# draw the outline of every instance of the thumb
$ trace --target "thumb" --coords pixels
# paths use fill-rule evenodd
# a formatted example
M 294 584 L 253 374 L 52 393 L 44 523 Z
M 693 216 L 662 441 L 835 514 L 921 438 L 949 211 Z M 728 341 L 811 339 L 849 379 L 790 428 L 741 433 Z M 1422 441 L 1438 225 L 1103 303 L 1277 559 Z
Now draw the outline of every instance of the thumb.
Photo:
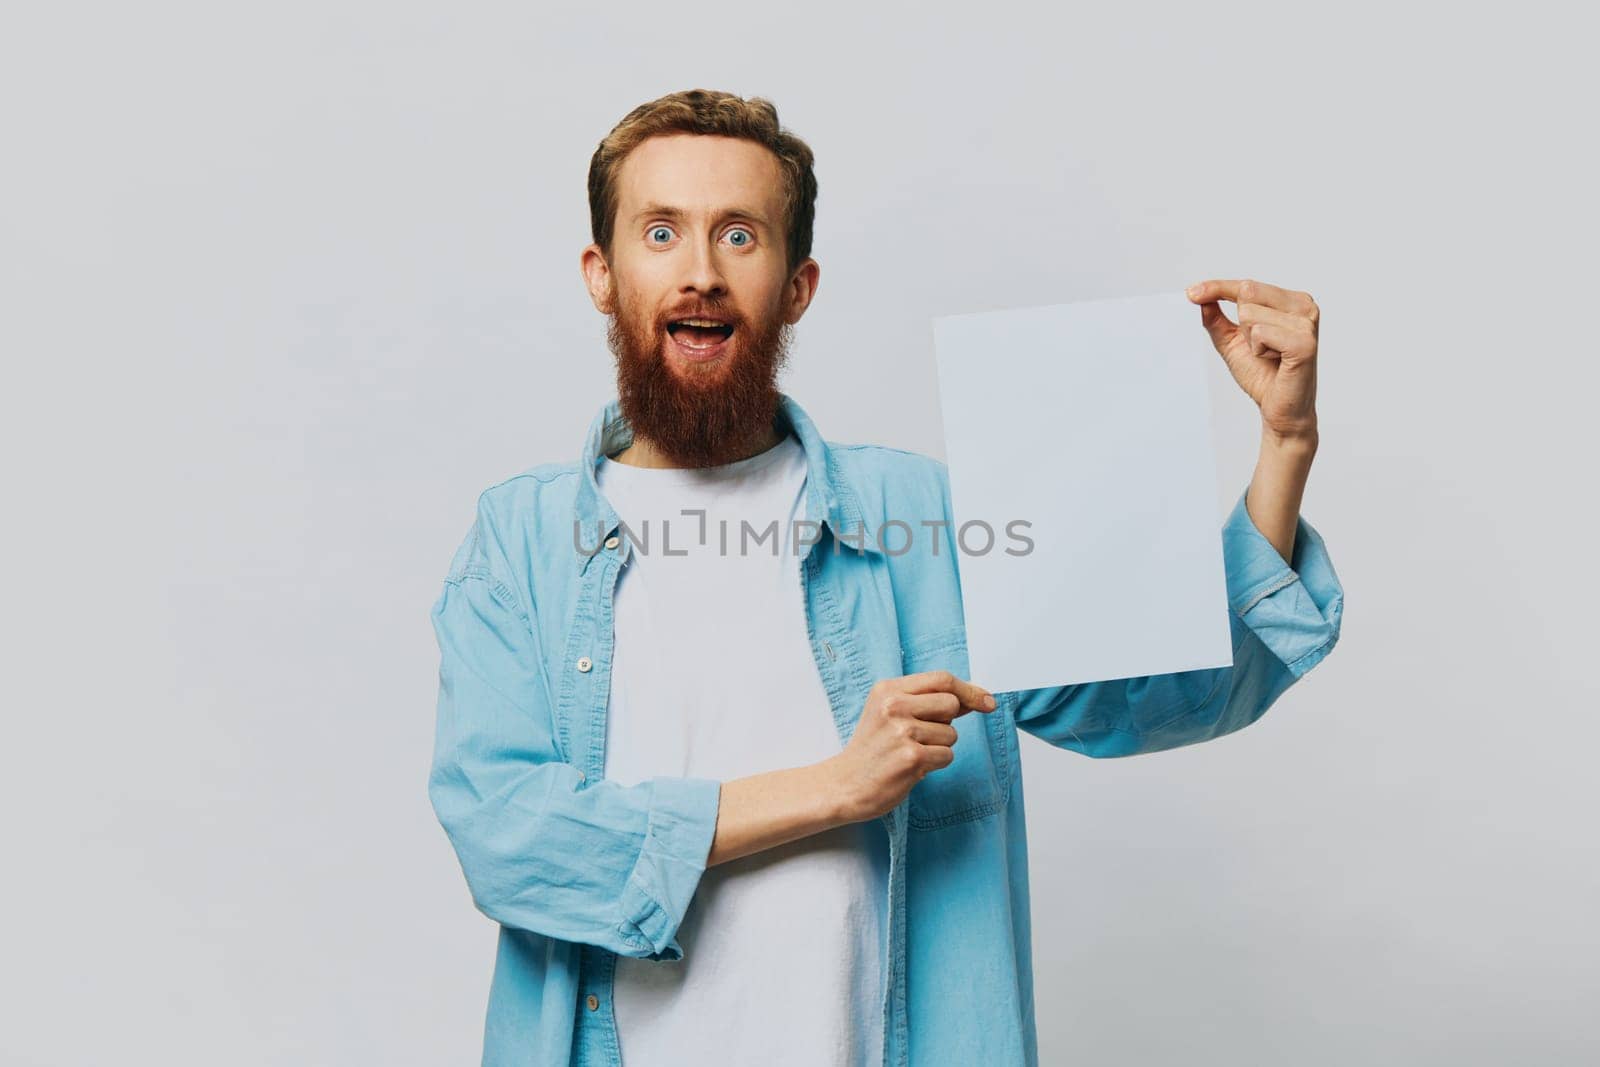
M 1233 344 L 1239 332 L 1239 327 L 1229 320 L 1216 300 L 1201 305 L 1201 320 L 1218 352 L 1225 355 Z

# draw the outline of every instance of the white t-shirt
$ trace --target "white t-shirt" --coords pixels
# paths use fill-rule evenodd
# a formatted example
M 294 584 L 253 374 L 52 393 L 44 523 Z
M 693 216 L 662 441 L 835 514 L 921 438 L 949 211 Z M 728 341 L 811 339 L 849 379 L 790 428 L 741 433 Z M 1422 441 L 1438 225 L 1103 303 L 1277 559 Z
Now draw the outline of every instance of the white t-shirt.
M 730 779 L 814 763 L 840 751 L 840 741 L 807 634 L 795 535 L 815 538 L 815 528 L 804 526 L 806 456 L 793 434 L 763 453 L 715 468 L 638 468 L 603 458 L 596 473 L 601 490 L 637 542 L 616 586 L 605 774 L 624 785 L 661 775 Z M 766 1067 L 880 1067 L 888 860 L 887 836 L 879 821 L 867 819 L 707 868 L 678 930 L 682 961 L 617 958 L 614 1008 L 624 1067 L 758 1062 Z

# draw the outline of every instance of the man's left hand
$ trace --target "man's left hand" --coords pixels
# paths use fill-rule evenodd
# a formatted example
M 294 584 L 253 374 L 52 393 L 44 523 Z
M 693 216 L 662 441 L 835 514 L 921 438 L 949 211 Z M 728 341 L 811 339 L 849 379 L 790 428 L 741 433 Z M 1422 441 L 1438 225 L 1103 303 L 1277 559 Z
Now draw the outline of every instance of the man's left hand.
M 1187 289 L 1188 299 L 1201 305 L 1201 321 L 1235 380 L 1260 408 L 1264 431 L 1280 439 L 1315 439 L 1317 432 L 1315 396 L 1319 309 L 1310 294 L 1247 279 L 1209 279 Z M 1220 307 L 1221 299 L 1236 303 L 1238 325 L 1229 320 Z

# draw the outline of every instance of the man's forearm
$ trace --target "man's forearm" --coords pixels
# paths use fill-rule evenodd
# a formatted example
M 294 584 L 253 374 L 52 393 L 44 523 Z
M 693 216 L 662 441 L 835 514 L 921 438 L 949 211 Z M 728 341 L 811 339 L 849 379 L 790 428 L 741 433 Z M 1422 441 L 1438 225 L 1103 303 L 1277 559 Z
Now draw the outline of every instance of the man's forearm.
M 847 821 L 841 814 L 828 764 L 822 763 L 768 772 L 722 782 L 715 837 L 706 863 L 709 867 L 831 829 Z
M 1257 464 L 1246 497 L 1246 509 L 1254 525 L 1277 550 L 1286 563 L 1291 561 L 1302 498 L 1317 445 L 1315 431 L 1308 437 L 1283 438 L 1264 430 Z

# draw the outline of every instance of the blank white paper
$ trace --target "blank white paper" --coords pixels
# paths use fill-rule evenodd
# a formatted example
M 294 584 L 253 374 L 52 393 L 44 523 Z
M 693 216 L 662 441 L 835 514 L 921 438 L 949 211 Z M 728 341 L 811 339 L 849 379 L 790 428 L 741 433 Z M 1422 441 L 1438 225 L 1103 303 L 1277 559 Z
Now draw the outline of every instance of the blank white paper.
M 1183 293 L 1164 293 L 935 318 L 934 334 L 971 679 L 997 692 L 1226 666 L 1233 662 L 1205 361 L 1218 358 L 1200 322 L 1200 310 Z

